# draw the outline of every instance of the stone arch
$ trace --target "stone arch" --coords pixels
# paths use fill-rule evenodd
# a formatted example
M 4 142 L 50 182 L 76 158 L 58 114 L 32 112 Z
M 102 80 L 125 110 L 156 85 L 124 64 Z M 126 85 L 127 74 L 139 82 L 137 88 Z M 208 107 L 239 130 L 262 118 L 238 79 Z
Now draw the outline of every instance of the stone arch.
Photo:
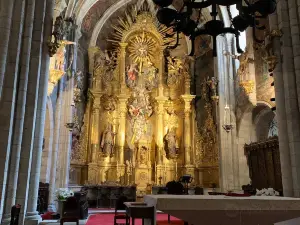
M 46 114 L 44 132 L 44 147 L 42 155 L 41 173 L 40 180 L 40 181 L 45 183 L 49 183 L 50 181 L 51 162 L 52 158 L 53 142 L 54 122 L 54 118 L 52 102 L 49 96 L 47 99 Z
M 257 142 L 258 141 L 262 141 L 267 139 L 269 134 L 270 126 L 275 117 L 275 113 L 271 110 L 271 105 L 265 102 L 258 102 L 257 106 L 253 109 L 253 123 L 255 127 L 255 133 Z

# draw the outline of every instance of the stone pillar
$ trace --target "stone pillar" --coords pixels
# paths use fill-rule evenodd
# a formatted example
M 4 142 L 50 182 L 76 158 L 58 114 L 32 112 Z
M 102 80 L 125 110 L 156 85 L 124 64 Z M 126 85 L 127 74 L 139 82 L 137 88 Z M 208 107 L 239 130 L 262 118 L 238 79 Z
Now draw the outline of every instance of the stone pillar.
M 56 212 L 56 206 L 55 202 L 56 198 L 55 194 L 56 188 L 56 177 L 57 175 L 58 157 L 59 146 L 60 136 L 61 112 L 63 97 L 62 93 L 63 89 L 63 79 L 59 81 L 58 86 L 58 97 L 56 105 L 55 118 L 54 136 L 53 147 L 52 157 L 50 178 L 49 191 L 49 203 L 48 210 L 51 212 Z
M 15 3 L 15 0 L 12 0 L 8 2 L 4 0 L 0 0 L 1 7 L 0 14 L 0 32 L 2 35 L 1 39 L 0 52 L 0 100 L 2 96 L 2 91 L 7 60 L 9 43 L 13 13 L 13 7 Z M 1 221 L 1 216 L 0 218 Z M 1 215 L 1 211 L 0 214 Z
M 289 142 L 290 153 L 290 157 L 293 185 L 293 195 L 296 197 L 300 197 L 300 184 L 299 173 L 300 169 L 299 167 L 300 163 L 298 155 L 300 139 L 300 126 L 299 128 L 300 120 L 299 108 L 298 106 L 297 81 L 295 71 L 295 67 L 294 62 L 293 47 L 291 29 L 290 25 L 296 21 L 293 19 L 291 19 L 290 24 L 288 16 L 290 12 L 288 6 L 287 1 L 281 0 L 277 4 L 278 24 L 279 28 L 283 33 L 281 40 L 282 67 L 284 88 L 285 100 L 286 119 L 287 123 L 287 127 Z M 292 9 L 290 9 L 292 14 Z
M 37 81 L 39 77 L 39 71 L 33 71 L 29 75 L 29 69 L 32 69 L 30 63 L 31 57 L 32 45 L 38 49 L 38 47 L 32 44 L 32 35 L 33 29 L 39 29 L 39 34 L 41 28 L 34 24 L 35 10 L 35 0 L 33 0 L 24 5 L 25 9 L 24 26 L 22 35 L 23 35 L 21 58 L 21 65 L 15 65 L 20 67 L 18 82 L 19 84 L 17 90 L 18 93 L 15 120 L 15 124 L 13 136 L 13 150 L 11 158 L 12 163 L 11 164 L 9 182 L 12 186 L 10 195 L 6 195 L 6 203 L 4 219 L 4 224 L 8 222 L 10 215 L 10 208 L 16 202 L 22 205 L 20 216 L 20 223 L 23 223 L 24 218 L 24 214 L 26 211 L 26 200 L 28 192 L 28 182 L 30 170 L 30 161 L 27 166 L 22 168 L 22 163 L 27 164 L 27 159 L 31 161 L 31 147 L 32 133 L 23 131 L 27 129 L 31 131 L 32 127 L 31 121 L 34 123 L 35 118 L 36 96 L 37 92 L 36 91 Z M 18 190 L 22 185 L 22 191 Z M 40 38 L 41 34 L 37 37 Z M 38 42 L 41 42 L 39 38 Z
M 191 135 L 192 137 L 191 130 L 191 101 L 196 97 L 193 95 L 183 95 L 181 96 L 184 101 L 185 105 L 184 106 L 184 145 L 185 165 L 186 167 L 190 167 L 191 165 Z
M 29 196 L 27 204 L 27 209 L 25 217 L 25 224 L 32 225 L 37 224 L 41 221 L 41 217 L 37 209 L 38 194 L 41 168 L 42 151 L 44 132 L 45 120 L 47 97 L 47 90 L 49 71 L 49 62 L 50 60 L 48 52 L 48 47 L 46 43 L 47 42 L 43 42 L 44 39 L 49 37 L 51 33 L 52 29 L 52 25 L 51 21 L 52 17 L 52 2 L 49 2 L 50 4 L 46 4 L 46 0 L 41 1 L 36 1 L 36 12 L 45 12 L 46 6 L 47 5 L 47 10 L 46 14 L 38 13 L 35 18 L 34 23 L 34 31 L 33 36 L 38 38 L 33 41 L 32 49 L 36 49 L 40 50 L 32 53 L 30 68 L 30 74 L 34 74 L 36 70 L 38 74 L 41 70 L 41 74 L 37 75 L 37 83 L 35 87 L 31 87 L 34 89 L 37 88 L 38 90 L 37 110 L 36 115 L 35 129 L 33 143 L 33 147 L 31 171 L 30 177 L 29 190 Z M 45 28 L 45 35 L 44 32 L 44 20 L 46 25 Z
M 126 104 L 127 98 L 125 97 L 119 97 L 119 129 L 117 134 L 118 136 L 118 142 L 119 142 L 117 146 L 118 146 L 118 161 L 119 165 L 123 166 L 124 164 L 124 151 L 125 141 L 126 123 L 126 119 L 127 109 Z
M 73 79 L 68 79 L 68 75 L 64 75 L 64 87 L 62 95 L 63 95 L 63 100 L 61 117 L 60 130 L 59 145 L 59 149 L 58 153 L 59 155 L 58 160 L 58 164 L 59 174 L 57 174 L 57 178 L 56 188 L 68 188 L 69 178 L 70 161 L 71 149 L 72 129 L 74 129 L 67 124 L 73 124 L 73 117 L 72 119 L 73 112 L 73 108 L 72 104 L 73 100 Z
M 233 125 L 233 128 L 228 136 L 229 142 L 229 149 L 231 149 L 230 156 L 231 154 L 230 162 L 233 162 L 231 167 L 232 177 L 233 175 L 232 180 L 233 180 L 232 184 L 229 184 L 229 188 L 235 190 L 239 190 L 241 189 L 241 185 L 239 183 L 239 167 L 238 150 L 236 140 L 237 136 L 236 123 L 235 111 L 236 105 L 235 107 L 236 102 L 235 95 L 235 87 L 236 89 L 234 78 L 235 74 L 234 70 L 235 66 L 235 62 L 232 57 L 228 57 L 227 61 L 228 69 L 228 75 L 227 80 L 228 90 L 229 118 L 229 123 Z M 227 49 L 230 54 L 234 54 L 234 38 L 235 37 L 231 36 L 227 38 L 227 45 L 228 45 Z
M 97 160 L 97 153 L 99 152 L 100 136 L 99 132 L 99 128 L 100 120 L 99 122 L 100 116 L 100 99 L 97 95 L 94 100 L 92 112 L 92 122 L 91 147 L 91 157 L 90 162 L 95 163 Z
M 127 88 L 126 87 L 126 78 L 125 80 L 126 74 L 126 48 L 128 44 L 129 43 L 120 43 L 121 48 L 120 57 L 120 75 L 121 93 L 125 93 Z
M 156 99 L 158 103 L 157 116 L 157 136 L 156 134 L 157 140 L 157 154 L 156 159 L 157 165 L 161 165 L 163 161 L 164 149 L 164 124 L 163 120 L 164 110 L 164 104 L 167 99 L 168 98 L 162 97 L 157 97 Z
M 273 50 L 278 62 L 273 72 L 275 88 L 276 106 L 276 117 L 278 125 L 279 141 L 279 145 L 281 166 L 282 180 L 284 196 L 293 196 L 293 179 L 292 174 L 290 153 L 289 136 L 287 121 L 286 104 L 287 99 L 285 98 L 287 90 L 285 90 L 283 68 L 282 60 L 280 59 L 283 57 L 282 52 L 285 48 L 281 49 L 281 41 L 279 36 L 273 38 Z M 277 12 L 269 16 L 269 21 L 270 31 L 279 31 L 279 20 L 281 21 L 280 23 L 282 27 L 283 18 L 286 22 L 286 16 L 282 15 L 281 8 L 282 3 L 277 5 Z M 279 19 L 278 14 L 281 15 Z
M 10 35 L 6 59 L 7 59 L 2 66 L 5 65 L 4 72 L 5 79 L 3 81 L 3 85 L 2 94 L 0 100 L 0 116 L 1 114 L 0 129 L 1 139 L 0 146 L 2 150 L 0 153 L 0 216 L 1 224 L 4 223 L 9 222 L 10 212 L 10 208 L 15 202 L 15 196 L 17 184 L 18 172 L 18 158 L 15 163 L 10 163 L 10 157 L 12 145 L 12 140 L 13 126 L 16 122 L 15 118 L 17 89 L 18 89 L 19 69 L 19 65 L 21 58 L 21 51 L 22 35 L 24 23 L 25 9 L 25 2 L 21 0 L 17 0 L 9 3 L 10 4 L 15 4 L 13 11 L 12 26 L 14 26 L 14 32 Z M 5 206 L 4 203 L 6 198 L 11 199 L 12 202 L 7 204 L 10 206 Z M 23 119 L 22 111 L 20 112 L 18 121 Z M 6 215 L 6 220 L 2 220 L 2 219 L 3 210 Z M 20 131 L 16 137 L 17 141 L 22 134 Z M 13 157 L 18 157 L 18 152 L 15 152 Z M 2 6 L 1 15 L 5 10 Z M 11 27 L 6 27 L 7 29 L 11 30 Z M 4 60 L 3 56 L 0 61 Z M 3 42 L 3 46 L 7 43 Z M 21 139 L 18 144 L 20 146 Z M 9 167 L 11 168 L 9 173 Z M 5 209 L 9 207 L 9 210 Z M 5 27 L 1 27 L 1 29 Z

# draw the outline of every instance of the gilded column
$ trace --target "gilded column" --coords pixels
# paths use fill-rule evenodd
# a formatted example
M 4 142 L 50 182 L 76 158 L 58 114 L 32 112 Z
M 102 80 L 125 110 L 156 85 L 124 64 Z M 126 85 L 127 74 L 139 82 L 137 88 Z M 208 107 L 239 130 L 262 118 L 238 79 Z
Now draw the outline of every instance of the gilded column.
M 165 66 L 164 53 L 164 47 L 161 47 L 159 54 L 159 63 L 158 67 L 159 73 L 159 77 L 158 92 L 158 96 L 162 97 L 164 95 L 163 93 L 164 89 L 163 85 L 164 83 L 163 79 Z
M 121 98 L 119 98 L 120 103 L 119 106 L 119 123 L 118 138 L 118 162 L 122 167 L 124 164 L 124 147 L 125 143 L 126 121 L 126 117 L 127 109 L 126 104 L 127 98 L 125 97 Z
M 158 103 L 157 118 L 157 147 L 158 147 L 157 151 L 157 155 L 156 159 L 157 165 L 161 165 L 162 163 L 163 158 L 164 144 L 163 140 L 164 136 L 164 127 L 163 120 L 164 108 L 164 104 L 166 100 L 166 98 L 162 97 L 157 97 L 156 99 Z
M 185 166 L 187 167 L 191 166 L 191 125 L 191 101 L 196 97 L 193 95 L 183 95 L 181 96 L 184 101 L 185 104 L 184 109 L 184 143 L 185 161 Z
M 126 69 L 126 48 L 128 44 L 129 43 L 120 43 L 121 48 L 120 59 L 120 79 L 121 89 L 121 93 L 124 93 L 126 89 L 125 73 Z
M 100 99 L 97 97 L 95 97 L 92 112 L 92 122 L 91 141 L 91 155 L 90 162 L 95 163 L 97 159 L 97 153 L 99 149 L 99 126 L 100 120 L 99 122 L 100 116 Z

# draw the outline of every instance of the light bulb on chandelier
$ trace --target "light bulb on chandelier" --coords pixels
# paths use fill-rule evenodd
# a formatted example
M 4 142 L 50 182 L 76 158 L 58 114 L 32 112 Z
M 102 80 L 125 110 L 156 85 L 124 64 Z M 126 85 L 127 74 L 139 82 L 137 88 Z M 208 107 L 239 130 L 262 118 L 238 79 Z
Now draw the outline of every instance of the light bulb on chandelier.
M 160 7 L 157 13 L 158 21 L 168 27 L 172 27 L 177 34 L 177 41 L 175 45 L 168 48 L 175 49 L 179 44 L 179 32 L 190 38 L 192 46 L 190 55 L 194 55 L 194 42 L 196 37 L 200 35 L 210 35 L 213 39 L 213 56 L 216 58 L 217 54 L 216 37 L 222 34 L 230 33 L 235 35 L 236 41 L 236 46 L 238 53 L 243 53 L 239 45 L 239 35 L 249 27 L 253 27 L 253 36 L 255 41 L 263 43 L 263 41 L 256 38 L 255 29 L 264 30 L 265 26 L 259 26 L 259 18 L 265 18 L 276 10 L 276 0 L 259 0 L 252 4 L 250 4 L 248 0 L 209 0 L 198 2 L 194 0 L 183 0 L 183 5 L 179 11 L 170 8 L 170 7 L 174 0 L 153 0 L 154 3 Z M 235 4 L 240 14 L 233 18 L 232 18 L 230 27 L 225 27 L 224 22 L 217 18 L 218 13 L 217 8 L 218 5 L 228 7 Z M 202 8 L 203 9 L 208 7 L 211 7 L 211 12 L 212 20 L 206 22 L 203 26 L 199 26 L 200 22 Z M 198 10 L 199 15 L 196 20 L 192 19 L 192 15 L 195 10 Z

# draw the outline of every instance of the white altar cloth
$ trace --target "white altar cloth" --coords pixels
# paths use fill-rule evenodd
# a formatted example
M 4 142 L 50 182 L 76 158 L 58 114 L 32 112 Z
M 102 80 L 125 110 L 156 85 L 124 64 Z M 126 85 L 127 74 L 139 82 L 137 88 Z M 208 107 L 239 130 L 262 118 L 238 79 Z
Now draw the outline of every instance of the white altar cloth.
M 300 198 L 274 197 L 270 196 L 234 197 L 229 197 L 221 195 L 217 196 L 207 195 L 146 195 L 143 200 L 149 205 L 154 205 L 156 209 L 164 212 L 188 222 L 194 225 L 272 225 L 277 222 L 296 218 L 300 216 Z

